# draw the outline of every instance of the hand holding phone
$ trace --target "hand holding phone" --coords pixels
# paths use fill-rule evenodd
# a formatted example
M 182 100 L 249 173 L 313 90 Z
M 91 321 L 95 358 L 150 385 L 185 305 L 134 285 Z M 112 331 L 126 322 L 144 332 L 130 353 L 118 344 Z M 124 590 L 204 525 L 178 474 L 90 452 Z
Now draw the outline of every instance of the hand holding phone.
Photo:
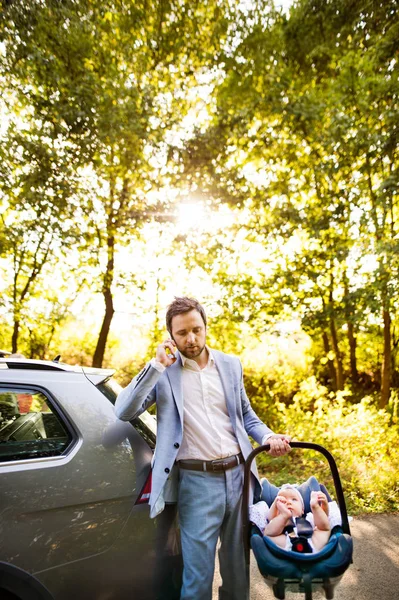
M 156 360 L 157 360 L 166 367 L 171 366 L 177 360 L 176 353 L 175 355 L 177 349 L 175 344 L 173 340 L 167 339 L 161 344 L 157 347 L 156 356 Z

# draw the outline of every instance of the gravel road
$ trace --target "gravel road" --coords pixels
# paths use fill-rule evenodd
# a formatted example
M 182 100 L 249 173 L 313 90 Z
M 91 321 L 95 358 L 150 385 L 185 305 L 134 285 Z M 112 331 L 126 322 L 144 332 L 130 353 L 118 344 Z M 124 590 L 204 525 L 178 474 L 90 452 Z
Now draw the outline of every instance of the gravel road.
M 399 600 L 399 514 L 385 514 L 355 517 L 350 524 L 351 532 L 354 542 L 354 562 L 348 569 L 336 588 L 334 598 L 336 600 Z M 256 561 L 251 555 L 251 600 L 273 600 L 274 596 L 272 592 L 264 582 L 258 571 Z M 218 596 L 217 589 L 221 582 L 218 568 L 215 574 L 213 600 L 217 600 Z M 286 600 L 302 600 L 305 595 L 286 592 Z M 314 600 L 322 600 L 326 596 L 321 592 L 313 594 Z

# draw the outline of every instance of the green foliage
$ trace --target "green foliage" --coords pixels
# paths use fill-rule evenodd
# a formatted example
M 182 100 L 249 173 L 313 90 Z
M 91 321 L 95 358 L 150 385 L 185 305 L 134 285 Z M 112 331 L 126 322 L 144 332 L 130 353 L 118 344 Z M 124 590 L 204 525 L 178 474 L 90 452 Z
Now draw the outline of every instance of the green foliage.
M 254 344 L 252 339 L 252 348 L 248 336 L 245 336 L 246 348 L 241 355 L 244 366 L 244 379 L 247 393 L 256 412 L 261 413 L 266 423 L 278 421 L 283 405 L 288 405 L 300 388 L 301 382 L 312 374 L 312 357 L 309 351 L 309 339 L 305 336 L 298 333 L 289 337 L 275 330 L 274 334 L 264 335 L 258 343 Z
M 244 357 L 248 392 L 257 411 L 275 428 L 324 443 L 338 456 L 353 510 L 381 510 L 393 508 L 388 485 L 396 490 L 398 406 L 399 216 L 398 2 L 296 0 L 287 16 L 269 0 L 251 2 L 168 0 L 162 2 L 123 0 L 22 0 L 4 3 L 0 19 L 0 107 L 4 115 L 0 135 L 0 346 L 40 359 L 61 353 L 67 361 L 118 366 L 123 384 L 150 358 L 163 335 L 166 297 L 199 289 L 210 317 L 209 344 Z M 177 227 L 175 202 L 192 194 L 208 208 L 208 228 Z M 77 306 L 95 307 L 100 292 L 106 308 L 102 326 L 74 315 Z M 124 303 L 138 330 L 120 338 L 111 326 Z M 228 205 L 234 224 L 219 228 L 212 216 Z M 300 321 L 300 335 L 311 337 L 312 347 L 298 344 L 298 335 L 289 325 Z M 311 457 L 297 463 L 319 470 L 317 458 Z M 283 462 L 275 461 L 281 478 L 289 474 Z M 375 409 L 378 386 L 385 411 Z M 169 267 L 177 252 L 181 271 Z M 368 438 L 376 439 L 374 458 Z M 146 228 L 150 221 L 155 226 L 151 236 Z M 288 341 L 297 351 L 282 348 Z
M 316 341 L 322 337 L 330 384 L 333 389 L 342 389 L 348 376 L 355 384 L 359 381 L 356 350 L 357 335 L 365 333 L 370 341 L 375 325 L 384 330 L 382 357 L 374 348 L 373 361 L 381 367 L 381 405 L 387 405 L 391 381 L 392 347 L 390 340 L 391 316 L 396 315 L 399 287 L 397 258 L 398 228 L 398 67 L 397 54 L 398 6 L 394 1 L 365 7 L 364 2 L 299 0 L 293 7 L 287 20 L 265 0 L 252 4 L 247 18 L 239 19 L 230 32 L 235 41 L 226 46 L 223 58 L 223 76 L 215 90 L 216 107 L 208 129 L 197 133 L 181 154 L 186 175 L 213 198 L 248 209 L 250 215 L 243 226 L 252 240 L 262 241 L 269 250 L 269 263 L 263 271 L 256 266 L 232 273 L 222 265 L 213 272 L 216 283 L 222 280 L 227 292 L 225 303 L 246 316 L 257 329 L 278 311 L 284 315 L 290 308 L 300 315 L 302 326 Z M 231 260 L 236 260 L 236 254 L 231 243 Z
M 290 404 L 278 404 L 276 418 L 268 424 L 276 431 L 283 431 L 293 436 L 294 440 L 318 443 L 330 451 L 336 460 L 349 510 L 351 513 L 394 511 L 399 510 L 399 431 L 397 417 L 384 410 L 378 410 L 372 398 L 367 396 L 354 405 L 350 400 L 350 392 L 345 391 L 334 394 L 312 377 L 302 382 L 300 389 Z M 319 453 L 308 453 L 304 456 L 297 449 L 292 455 L 267 463 L 266 476 L 281 484 L 287 477 L 301 482 L 304 477 L 303 473 L 313 474 L 326 483 L 328 488 L 333 490 L 331 479 L 326 478 L 324 464 Z M 263 457 L 260 463 L 265 470 L 266 461 Z M 269 414 L 267 407 L 264 414 Z
M 3 75 L 0 83 L 7 117 L 2 131 L 0 200 L 5 201 L 6 213 L 1 212 L 0 250 L 9 259 L 14 269 L 13 286 L 7 291 L 14 318 L 13 349 L 17 348 L 28 295 L 37 293 L 37 280 L 45 264 L 56 260 L 55 248 L 62 245 L 65 250 L 78 246 L 82 256 L 90 249 L 92 263 L 101 268 L 98 285 L 104 295 L 105 313 L 93 361 L 101 367 L 114 310 L 115 258 L 118 244 L 130 242 L 145 221 L 167 219 L 163 204 L 146 196 L 161 185 L 160 169 L 154 169 L 154 156 L 164 152 L 165 137 L 175 123 L 183 118 L 190 106 L 187 91 L 196 84 L 196 76 L 206 66 L 212 67 L 215 49 L 222 43 L 227 26 L 228 3 L 210 2 L 195 4 L 172 0 L 164 2 L 133 2 L 129 0 L 106 0 L 99 5 L 91 0 L 51 2 L 25 1 L 7 4 L 0 18 L 1 63 Z M 7 212 L 31 208 L 13 221 Z

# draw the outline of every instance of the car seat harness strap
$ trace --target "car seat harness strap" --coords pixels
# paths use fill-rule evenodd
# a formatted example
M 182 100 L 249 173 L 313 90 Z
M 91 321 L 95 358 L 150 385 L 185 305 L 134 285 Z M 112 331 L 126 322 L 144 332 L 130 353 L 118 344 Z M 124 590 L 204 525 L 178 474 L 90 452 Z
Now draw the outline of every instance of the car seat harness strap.
M 313 531 L 313 525 L 303 516 L 301 517 L 293 518 L 291 523 L 284 528 L 283 532 L 289 536 L 292 544 L 292 551 L 303 553 L 312 553 L 312 548 L 310 545 L 308 540 L 312 537 Z

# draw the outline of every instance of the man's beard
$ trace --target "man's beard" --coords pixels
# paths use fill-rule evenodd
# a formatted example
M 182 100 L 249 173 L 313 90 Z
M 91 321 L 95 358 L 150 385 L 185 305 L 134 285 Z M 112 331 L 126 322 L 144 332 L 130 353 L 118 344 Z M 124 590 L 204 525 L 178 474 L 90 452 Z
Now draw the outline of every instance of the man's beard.
M 177 346 L 178 349 L 181 354 L 187 358 L 191 359 L 196 358 L 201 355 L 201 354 L 205 348 L 205 344 L 201 347 L 197 345 L 196 345 L 192 347 L 185 347 L 184 349 Z

